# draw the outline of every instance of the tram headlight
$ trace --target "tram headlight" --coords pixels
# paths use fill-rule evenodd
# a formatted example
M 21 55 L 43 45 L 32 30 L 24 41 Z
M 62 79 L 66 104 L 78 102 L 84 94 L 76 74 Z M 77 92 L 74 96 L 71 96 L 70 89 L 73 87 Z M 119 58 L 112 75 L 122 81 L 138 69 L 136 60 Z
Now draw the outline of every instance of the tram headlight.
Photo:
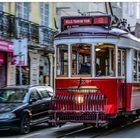
M 81 104 L 84 102 L 84 97 L 80 95 L 78 95 L 75 97 L 76 103 Z

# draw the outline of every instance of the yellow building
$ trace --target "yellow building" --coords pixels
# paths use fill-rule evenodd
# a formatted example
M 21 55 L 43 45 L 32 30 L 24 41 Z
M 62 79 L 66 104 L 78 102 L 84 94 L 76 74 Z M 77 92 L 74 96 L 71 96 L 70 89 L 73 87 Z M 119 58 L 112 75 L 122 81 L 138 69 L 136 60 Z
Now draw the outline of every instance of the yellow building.
M 54 52 L 53 43 L 54 36 L 56 32 L 55 28 L 56 8 L 56 3 L 52 2 L 0 2 L 0 16 L 2 17 L 0 23 L 2 28 L 0 28 L 0 34 L 2 37 L 1 39 L 5 40 L 12 41 L 13 43 L 14 52 L 13 53 L 15 57 L 15 64 L 10 63 L 12 62 L 7 62 L 7 69 L 5 73 L 7 73 L 6 78 L 6 84 L 10 85 L 17 84 L 21 84 L 25 85 L 30 84 L 34 85 L 35 84 L 48 84 L 53 86 L 53 60 L 54 62 L 53 56 Z M 19 47 L 20 49 L 21 50 L 17 51 Z M 42 81 L 40 77 L 44 77 L 42 79 Z M 15 73 L 12 71 L 16 71 Z M 1 80 L 0 83 L 2 82 Z
M 18 17 L 20 16 L 21 17 L 36 23 L 41 24 L 41 19 L 42 13 L 41 9 L 45 10 L 43 12 L 47 11 L 46 15 L 43 15 L 49 18 L 47 22 L 49 23 L 48 27 L 55 29 L 54 24 L 54 19 L 56 16 L 56 3 L 54 2 L 48 2 L 50 3 L 44 2 L 3 2 L 5 3 L 1 2 L 0 3 L 0 10 L 4 11 L 5 12 L 9 13 Z M 20 12 L 17 11 L 20 10 Z M 46 24 L 45 26 L 47 26 Z

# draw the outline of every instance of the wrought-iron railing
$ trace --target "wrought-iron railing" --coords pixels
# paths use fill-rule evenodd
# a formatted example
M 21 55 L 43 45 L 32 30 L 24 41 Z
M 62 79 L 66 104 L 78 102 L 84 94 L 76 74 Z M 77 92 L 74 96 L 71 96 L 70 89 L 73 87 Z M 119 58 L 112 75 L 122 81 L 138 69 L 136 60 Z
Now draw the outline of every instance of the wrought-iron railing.
M 8 13 L 1 11 L 0 12 L 0 36 L 6 37 L 23 38 L 27 38 L 29 42 L 30 41 L 35 42 L 35 43 L 40 44 L 46 46 L 50 46 L 52 47 L 54 39 L 54 37 L 56 33 L 56 31 L 48 27 L 44 26 L 40 26 L 39 24 L 29 21 L 25 19 L 20 18 Z
M 4 12 L 0 11 L 0 35 L 4 37 L 14 37 L 16 33 L 15 18 L 16 17 L 12 15 Z
M 39 28 L 40 28 L 38 24 L 34 23 L 31 23 L 31 36 L 30 36 L 32 41 L 38 43 L 39 43 L 40 38 L 39 33 Z
M 28 38 L 29 41 L 32 41 L 36 43 L 39 43 L 39 25 L 35 23 L 29 21 L 21 18 L 16 18 L 17 22 L 16 20 L 17 24 L 17 36 L 18 38 L 22 38 L 23 37 Z
M 55 30 L 52 29 L 48 27 L 44 26 L 40 26 L 40 25 L 33 22 L 31 22 L 27 20 L 21 18 L 17 18 L 17 26 L 18 24 L 17 28 L 18 27 L 17 31 L 18 31 L 17 33 L 19 38 L 22 37 L 27 37 L 29 41 L 30 41 L 40 44 L 44 45 L 51 46 L 53 45 L 54 37 L 56 33 Z
M 47 45 L 51 46 L 52 45 L 54 40 L 54 36 L 55 36 L 57 32 L 54 30 L 50 28 L 43 26 L 41 26 L 41 32 L 40 32 L 42 37 L 41 38 L 40 43 L 41 41 L 41 44 Z
M 31 31 L 30 30 L 31 26 L 30 28 L 30 22 L 27 20 L 20 18 L 16 18 L 17 22 L 16 20 L 17 26 L 17 36 L 18 38 L 25 37 L 29 39 L 30 41 L 30 37 Z

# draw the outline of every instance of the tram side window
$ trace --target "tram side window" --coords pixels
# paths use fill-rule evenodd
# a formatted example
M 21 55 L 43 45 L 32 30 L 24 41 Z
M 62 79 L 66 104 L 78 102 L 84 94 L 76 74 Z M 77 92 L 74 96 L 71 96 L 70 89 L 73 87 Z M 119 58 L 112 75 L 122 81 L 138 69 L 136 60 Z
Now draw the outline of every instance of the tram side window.
M 138 81 L 140 81 L 140 50 L 138 53 Z
M 119 48 L 118 53 L 118 76 L 121 76 L 121 50 Z
M 118 52 L 118 76 L 125 76 L 126 66 L 125 68 L 126 64 L 126 51 L 123 49 L 119 49 Z
M 133 53 L 133 72 L 132 70 L 133 74 L 133 81 L 135 81 L 139 82 L 140 80 L 140 51 L 134 50 Z
M 95 66 L 97 67 L 95 67 L 96 73 L 96 77 L 103 76 L 109 76 L 114 77 L 115 75 L 115 70 L 116 66 L 115 65 L 115 46 L 113 45 L 107 44 L 103 44 L 105 45 L 98 45 L 95 47 L 96 55 L 96 62 Z
M 122 50 L 122 73 L 121 71 L 122 76 L 125 76 L 126 74 L 126 51 L 124 50 Z
M 72 47 L 72 75 L 78 75 L 82 74 L 84 75 L 91 74 L 91 63 L 90 65 L 91 61 L 91 46 L 87 44 L 73 44 Z
M 58 46 L 57 47 L 57 52 L 56 50 L 57 56 L 56 54 L 57 58 L 56 56 L 57 66 L 57 75 L 66 75 L 67 77 L 68 73 L 68 46 L 64 45 L 60 45 Z
M 135 49 L 133 52 L 133 81 L 137 81 L 137 51 Z

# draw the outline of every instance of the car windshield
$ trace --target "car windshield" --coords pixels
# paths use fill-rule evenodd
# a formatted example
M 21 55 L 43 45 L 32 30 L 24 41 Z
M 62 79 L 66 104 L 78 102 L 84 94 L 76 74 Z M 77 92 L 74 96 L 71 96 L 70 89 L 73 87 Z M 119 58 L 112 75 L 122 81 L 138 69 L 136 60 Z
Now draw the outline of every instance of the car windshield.
M 25 95 L 27 91 L 28 90 L 22 89 L 0 89 L 0 103 L 3 102 L 24 102 Z

